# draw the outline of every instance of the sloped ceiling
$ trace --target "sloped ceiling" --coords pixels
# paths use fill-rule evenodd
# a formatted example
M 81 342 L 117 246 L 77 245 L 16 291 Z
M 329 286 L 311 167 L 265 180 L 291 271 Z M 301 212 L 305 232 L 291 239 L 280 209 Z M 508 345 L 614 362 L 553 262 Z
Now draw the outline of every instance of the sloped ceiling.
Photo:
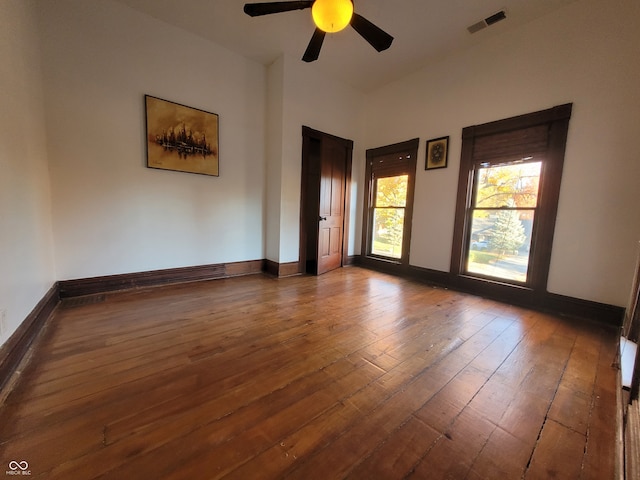
M 327 34 L 319 59 L 307 67 L 346 83 L 357 89 L 367 92 L 414 72 L 459 49 L 463 49 L 548 14 L 575 0 L 354 0 L 355 11 L 393 36 L 395 40 L 388 50 L 378 53 L 351 28 L 335 34 Z M 243 12 L 244 0 L 116 0 L 136 10 L 210 40 L 232 51 L 267 65 L 283 54 L 296 58 L 301 58 L 314 30 L 310 9 L 251 18 Z M 506 10 L 507 19 L 472 35 L 467 31 L 467 27 L 501 10 Z

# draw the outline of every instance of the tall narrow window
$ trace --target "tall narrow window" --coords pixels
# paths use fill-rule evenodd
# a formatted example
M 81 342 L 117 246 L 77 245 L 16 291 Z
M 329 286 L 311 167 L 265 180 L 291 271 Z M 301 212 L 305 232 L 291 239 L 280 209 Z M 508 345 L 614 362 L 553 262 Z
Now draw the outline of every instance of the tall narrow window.
M 377 255 L 400 259 L 402 255 L 402 251 L 404 231 L 404 224 L 409 174 L 377 178 L 373 181 L 375 186 L 373 210 L 373 228 L 371 232 L 371 253 Z
M 568 125 L 572 105 L 568 104 L 543 111 L 464 129 L 451 266 L 451 270 L 460 285 L 500 294 L 508 291 L 514 295 L 538 294 L 546 291 Z
M 378 260 L 398 264 L 408 264 L 417 151 L 419 140 L 415 139 L 408 142 L 367 150 L 367 158 L 365 202 L 365 213 L 362 245 L 364 256 L 372 260 Z
M 482 163 L 475 170 L 475 177 L 474 193 L 470 208 L 469 248 L 467 258 L 467 273 L 475 274 L 526 284 L 528 276 L 532 233 L 536 217 L 539 183 L 542 161 L 534 161 L 534 156 L 520 161 L 494 165 L 489 162 Z

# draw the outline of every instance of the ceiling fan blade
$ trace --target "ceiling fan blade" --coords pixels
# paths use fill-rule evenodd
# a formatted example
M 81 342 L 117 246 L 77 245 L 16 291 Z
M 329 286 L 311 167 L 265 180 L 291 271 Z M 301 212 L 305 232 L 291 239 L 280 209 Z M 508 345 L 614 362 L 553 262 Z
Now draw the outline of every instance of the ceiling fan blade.
M 355 13 L 354 12 L 351 21 L 351 26 L 371 45 L 379 52 L 388 49 L 391 45 L 394 38 L 390 35 L 363 17 Z
M 307 1 L 284 1 L 260 3 L 248 3 L 244 5 L 244 12 L 252 17 L 265 15 L 309 8 L 313 5 L 313 0 Z
M 302 58 L 303 61 L 308 62 L 312 62 L 318 59 L 321 48 L 326 34 L 322 29 L 316 28 L 312 37 Z

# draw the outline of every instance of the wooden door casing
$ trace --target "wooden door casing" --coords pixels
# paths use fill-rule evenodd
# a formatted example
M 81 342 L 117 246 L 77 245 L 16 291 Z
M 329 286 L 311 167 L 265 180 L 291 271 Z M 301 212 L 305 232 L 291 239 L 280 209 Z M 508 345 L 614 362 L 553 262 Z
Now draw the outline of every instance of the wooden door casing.
M 350 186 L 353 143 L 354 142 L 302 126 L 303 138 L 300 225 L 300 243 L 299 272 L 320 274 L 347 264 Z

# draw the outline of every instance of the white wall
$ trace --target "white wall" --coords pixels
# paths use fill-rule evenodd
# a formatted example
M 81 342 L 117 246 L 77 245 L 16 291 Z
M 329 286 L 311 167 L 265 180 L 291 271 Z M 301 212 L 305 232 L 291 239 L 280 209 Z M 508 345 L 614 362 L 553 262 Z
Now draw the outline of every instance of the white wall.
M 55 280 L 51 228 L 49 177 L 46 154 L 46 140 L 42 102 L 42 78 L 37 30 L 35 1 L 23 0 L 2 0 L 0 5 L 0 103 L 0 314 L 5 313 L 6 329 L 0 339 L 0 344 L 6 341 L 37 303 L 52 286 Z
M 270 67 L 270 78 L 282 80 L 283 87 L 279 90 L 282 94 L 280 139 L 280 148 L 273 151 L 278 157 L 269 159 L 269 165 L 276 163 L 279 168 L 280 182 L 270 181 L 267 189 L 278 188 L 279 198 L 272 203 L 279 205 L 279 243 L 277 247 L 268 244 L 267 250 L 270 254 L 277 249 L 278 257 L 269 259 L 283 263 L 298 261 L 299 251 L 299 231 L 302 137 L 302 125 L 327 133 L 354 141 L 353 164 L 353 178 L 351 208 L 351 219 L 357 218 L 356 209 L 361 196 L 356 183 L 364 174 L 364 109 L 366 96 L 350 87 L 318 74 L 313 63 L 307 64 L 297 59 L 282 57 Z M 349 234 L 350 244 L 348 253 L 353 254 L 355 250 L 356 233 L 356 222 L 352 220 Z M 268 196 L 272 201 L 272 190 Z
M 279 263 L 280 255 L 281 194 L 282 182 L 283 136 L 284 82 L 284 57 L 281 57 L 267 68 L 267 136 L 266 140 L 267 152 L 267 187 L 265 208 L 266 228 L 266 258 Z
M 55 250 L 58 280 L 122 273 L 265 258 L 264 239 L 266 68 L 207 41 L 108 0 L 59 0 L 39 3 L 42 36 L 47 128 L 52 185 Z M 144 119 L 144 93 L 218 114 L 220 129 L 220 177 L 214 177 L 145 168 Z
M 640 183 L 640 144 L 637 137 L 640 113 L 640 4 L 637 0 L 583 0 L 571 4 L 516 31 L 507 33 L 449 58 L 372 94 L 368 101 L 367 148 L 375 147 L 417 137 L 421 139 L 417 179 L 410 262 L 414 265 L 449 272 L 462 128 L 572 102 L 574 107 L 570 126 L 548 287 L 551 292 L 589 300 L 624 306 L 628 298 L 640 232 L 640 211 L 637 194 Z M 424 171 L 425 141 L 445 135 L 451 135 L 448 169 Z

